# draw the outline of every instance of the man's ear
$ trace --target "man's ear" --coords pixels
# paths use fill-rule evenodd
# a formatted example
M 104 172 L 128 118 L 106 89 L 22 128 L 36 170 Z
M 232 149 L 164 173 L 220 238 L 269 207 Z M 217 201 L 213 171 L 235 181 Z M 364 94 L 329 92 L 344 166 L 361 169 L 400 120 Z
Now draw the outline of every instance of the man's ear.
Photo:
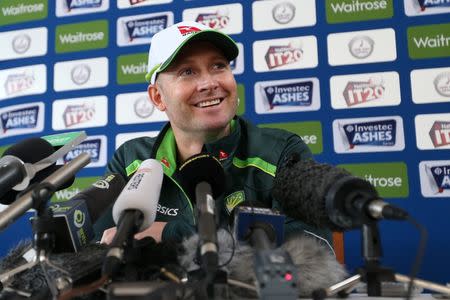
M 153 104 L 153 105 L 161 111 L 165 111 L 166 109 L 166 107 L 164 101 L 162 100 L 161 87 L 155 84 L 150 84 L 148 87 L 148 93 L 149 99 Z

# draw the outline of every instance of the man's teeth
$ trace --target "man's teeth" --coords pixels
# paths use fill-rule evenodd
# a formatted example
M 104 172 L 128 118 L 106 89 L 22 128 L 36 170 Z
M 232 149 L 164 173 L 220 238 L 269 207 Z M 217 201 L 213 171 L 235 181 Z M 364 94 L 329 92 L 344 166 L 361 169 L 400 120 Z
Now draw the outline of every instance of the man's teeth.
M 198 103 L 196 106 L 201 108 L 215 105 L 219 104 L 222 101 L 219 99 L 213 99 L 215 100 L 206 101 Z

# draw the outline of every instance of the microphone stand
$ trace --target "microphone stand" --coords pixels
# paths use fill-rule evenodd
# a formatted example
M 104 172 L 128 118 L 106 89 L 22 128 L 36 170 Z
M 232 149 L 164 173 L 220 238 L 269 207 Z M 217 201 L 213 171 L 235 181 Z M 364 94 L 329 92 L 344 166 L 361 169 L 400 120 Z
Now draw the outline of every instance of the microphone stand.
M 51 262 L 49 256 L 55 245 L 55 236 L 54 229 L 56 225 L 51 208 L 47 207 L 47 203 L 57 188 L 63 184 L 65 180 L 75 175 L 75 173 L 90 162 L 90 158 L 87 153 L 83 153 L 45 179 L 42 183 L 38 184 L 31 190 L 18 199 L 1 215 L 3 224 L 8 224 L 17 218 L 20 212 L 25 211 L 29 208 L 35 209 L 36 215 L 31 219 L 33 232 L 33 247 L 36 253 L 33 260 L 29 262 L 19 266 L 0 275 L 0 293 L 5 286 L 14 276 L 39 264 L 42 269 L 49 288 L 55 299 L 60 291 L 69 288 L 72 283 L 68 272 Z M 60 276 L 52 281 L 49 276 L 48 266 L 68 276 Z M 16 292 L 24 294 L 21 290 Z
M 382 254 L 380 235 L 376 221 L 371 223 L 362 225 L 362 253 L 365 265 L 357 269 L 357 274 L 327 288 L 315 290 L 312 294 L 313 300 L 322 300 L 337 294 L 340 297 L 345 297 L 361 282 L 367 283 L 367 295 L 370 297 L 381 297 L 382 293 L 381 282 L 397 282 L 410 283 L 410 277 L 396 273 L 391 269 L 382 266 L 380 262 Z M 414 279 L 414 285 L 442 293 L 450 295 L 450 288 L 442 285 L 419 279 Z
M 49 279 L 47 267 L 51 267 L 65 274 L 69 275 L 68 272 L 50 262 L 49 256 L 55 244 L 55 236 L 53 228 L 55 228 L 55 222 L 53 218 L 53 212 L 46 204 L 56 190 L 55 186 L 47 182 L 43 182 L 34 187 L 31 194 L 33 204 L 32 208 L 36 209 L 36 215 L 31 220 L 33 231 L 33 247 L 35 251 L 34 259 L 29 262 L 15 268 L 0 275 L 0 280 L 2 286 L 20 272 L 30 269 L 39 264 L 42 268 L 47 283 L 53 282 Z M 53 295 L 57 295 L 58 289 L 56 285 L 49 284 L 49 288 Z M 57 284 L 62 282 L 65 284 L 65 277 L 63 278 L 58 278 Z M 67 277 L 68 283 L 70 283 L 69 277 Z

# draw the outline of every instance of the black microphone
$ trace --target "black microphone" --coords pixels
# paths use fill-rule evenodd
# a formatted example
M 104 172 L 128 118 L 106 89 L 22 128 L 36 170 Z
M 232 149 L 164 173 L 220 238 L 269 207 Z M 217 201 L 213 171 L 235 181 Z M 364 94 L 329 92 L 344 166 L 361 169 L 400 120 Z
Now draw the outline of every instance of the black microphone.
M 35 202 L 34 194 L 32 188 L 22 195 L 14 202 L 7 207 L 7 208 L 0 212 L 0 231 L 6 228 L 10 224 L 16 220 L 28 210 L 40 204 Z M 62 166 L 42 181 L 42 184 L 53 186 L 56 189 L 60 188 L 61 186 L 76 174 L 79 170 L 90 162 L 90 158 L 87 153 L 83 153 L 70 162 Z
M 157 210 L 163 177 L 163 172 L 161 163 L 154 159 L 148 159 L 143 161 L 136 172 L 130 179 L 123 190 L 118 197 L 113 207 L 113 218 L 117 226 L 117 231 L 111 243 L 102 268 L 102 274 L 109 276 L 114 275 L 117 271 L 124 258 L 124 248 L 129 245 L 135 233 L 142 231 L 151 226 L 156 217 Z
M 14 202 L 19 192 L 25 193 L 35 186 L 35 184 L 42 181 L 61 167 L 55 165 L 58 159 L 62 157 L 87 137 L 85 132 L 71 132 L 67 133 L 51 135 L 41 138 L 28 138 L 8 148 L 0 159 L 0 204 L 8 205 Z M 58 189 L 63 189 L 69 187 L 74 182 L 74 177 L 67 179 Z
M 230 215 L 230 224 L 238 241 L 249 241 L 255 248 L 260 249 L 267 248 L 265 249 L 273 248 L 273 246 L 280 246 L 284 240 L 284 230 L 285 216 L 279 213 L 274 211 L 259 201 L 255 200 L 250 201 L 246 200 L 235 207 Z
M 218 257 L 216 224 L 215 199 L 223 193 L 225 182 L 225 174 L 221 163 L 214 157 L 208 154 L 200 153 L 187 159 L 185 163 L 181 165 L 179 169 L 184 187 L 191 199 L 195 199 L 196 204 L 197 223 L 199 238 L 199 250 L 203 269 L 209 274 L 213 274 L 217 270 L 218 262 Z M 195 198 L 191 196 L 195 194 Z
M 364 224 L 368 224 L 379 219 L 387 219 L 404 220 L 409 216 L 405 211 L 381 200 L 375 188 L 367 181 L 351 175 L 348 171 L 326 164 L 318 163 L 312 160 L 300 160 L 295 156 L 291 156 L 283 167 L 279 169 L 274 180 L 273 195 L 280 203 L 285 213 L 292 218 L 299 219 L 310 225 L 320 228 L 329 228 L 336 231 L 358 228 Z
M 53 146 L 44 139 L 35 137 L 26 139 L 8 148 L 0 159 L 0 198 L 7 191 L 11 189 L 18 191 L 25 189 L 29 185 L 30 181 L 35 175 L 34 170 L 29 166 L 54 153 Z
M 66 201 L 58 203 L 53 203 L 50 207 L 53 211 L 55 222 L 55 246 L 53 252 L 57 253 L 66 252 L 77 252 L 83 248 L 87 243 L 93 239 L 94 235 L 92 226 L 106 210 L 117 198 L 125 185 L 125 181 L 120 174 L 113 173 L 105 176 L 95 182 L 89 187 Z

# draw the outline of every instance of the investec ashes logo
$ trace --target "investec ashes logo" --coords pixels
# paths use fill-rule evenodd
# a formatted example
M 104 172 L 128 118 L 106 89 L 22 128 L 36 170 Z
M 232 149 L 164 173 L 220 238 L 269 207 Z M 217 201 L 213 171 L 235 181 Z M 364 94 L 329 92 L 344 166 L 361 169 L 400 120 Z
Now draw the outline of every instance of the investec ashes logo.
M 450 7 L 450 0 L 417 0 L 422 11 L 424 11 L 428 8 L 443 7 Z
M 96 8 L 101 7 L 103 1 L 101 0 L 65 0 L 66 6 L 67 4 L 67 9 L 69 12 L 74 9 Z
M 429 132 L 429 135 L 435 148 L 439 148 L 438 147 L 450 145 L 450 122 L 446 121 L 435 121 L 431 128 Z
M 9 130 L 20 129 L 35 128 L 37 125 L 39 110 L 39 106 L 32 106 L 26 108 L 5 112 L 0 115 L 3 131 L 4 134 Z
M 82 105 L 68 105 L 65 110 L 63 114 L 63 118 L 66 129 L 67 128 L 80 124 L 86 123 L 92 120 L 95 116 L 96 109 L 94 105 L 81 104 Z
M 394 146 L 396 142 L 396 127 L 397 125 L 396 120 L 392 119 L 393 120 L 387 120 L 371 122 L 354 123 L 350 124 L 342 125 L 351 150 L 356 146 Z
M 385 90 L 384 83 L 381 78 L 371 78 L 366 81 L 349 81 L 346 86 L 343 92 L 343 95 L 347 105 L 349 107 L 383 98 Z
M 305 82 L 291 83 L 287 84 L 277 85 L 273 85 L 262 88 L 263 97 L 267 100 L 270 110 L 277 106 L 310 106 L 312 102 L 313 88 L 313 81 L 307 81 Z
M 125 25 L 130 42 L 136 39 L 150 38 L 154 36 L 153 35 L 167 27 L 168 18 L 166 14 L 163 16 L 151 17 L 147 18 L 131 20 L 125 22 Z
M 219 10 L 213 13 L 199 13 L 195 20 L 196 22 L 201 23 L 213 29 L 221 29 L 226 28 L 229 23 L 230 19 L 228 10 L 220 11 Z
M 446 190 L 450 190 L 450 165 L 442 165 L 440 166 L 436 166 L 430 167 L 430 172 L 432 175 L 434 182 L 436 184 L 439 193 L 443 193 L 445 189 Z
M 99 161 L 101 149 L 101 140 L 99 139 L 92 139 L 94 140 L 85 141 L 63 156 L 64 163 L 66 163 L 72 160 L 82 153 L 87 153 L 90 155 L 91 161 L 92 162 L 94 163 Z
M 6 95 L 11 96 L 20 93 L 29 89 L 33 87 L 35 80 L 35 78 L 34 73 L 28 74 L 24 71 L 25 72 L 14 74 L 10 74 L 8 75 L 4 84 L 4 88 Z
M 295 63 L 299 61 L 303 58 L 303 52 L 301 43 L 293 44 L 295 43 L 291 43 L 287 45 L 275 46 L 270 46 L 267 51 L 265 58 L 268 68 L 271 69 L 278 67 Z

